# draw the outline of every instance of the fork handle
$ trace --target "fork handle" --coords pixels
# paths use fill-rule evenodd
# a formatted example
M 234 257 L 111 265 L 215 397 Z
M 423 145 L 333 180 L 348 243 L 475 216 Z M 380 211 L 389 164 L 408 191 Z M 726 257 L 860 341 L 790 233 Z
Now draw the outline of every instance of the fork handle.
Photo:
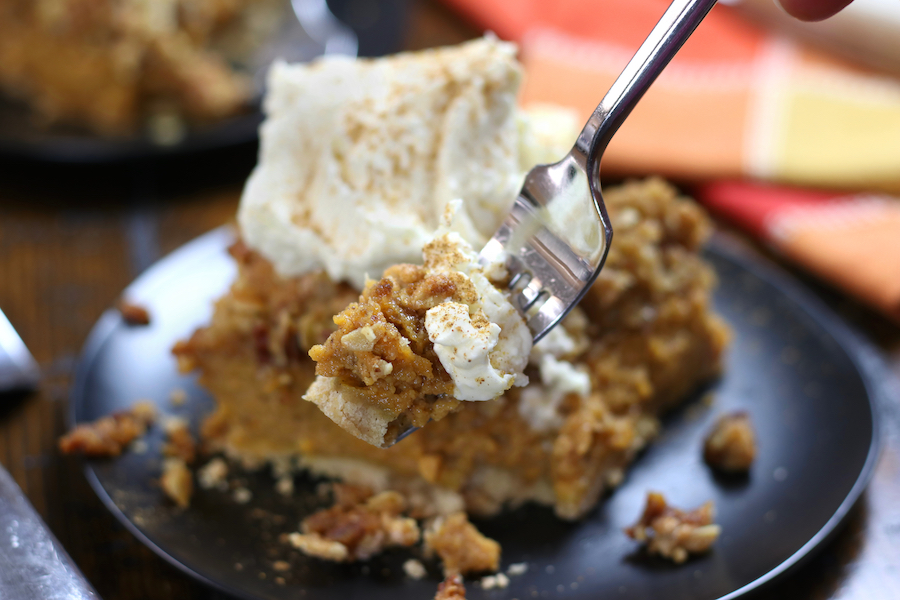
M 595 163 L 625 119 L 646 91 L 715 4 L 717 0 L 674 0 L 611 87 L 591 116 L 577 139 L 574 150 L 586 157 L 586 169 L 589 177 L 592 181 L 597 171 Z

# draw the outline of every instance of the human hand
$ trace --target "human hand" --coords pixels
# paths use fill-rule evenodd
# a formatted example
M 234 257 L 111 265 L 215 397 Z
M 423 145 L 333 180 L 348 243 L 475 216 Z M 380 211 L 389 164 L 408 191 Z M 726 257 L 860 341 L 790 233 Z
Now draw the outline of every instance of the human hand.
M 820 21 L 832 16 L 852 2 L 852 0 L 778 0 L 781 5 L 787 13 L 796 18 L 805 21 Z

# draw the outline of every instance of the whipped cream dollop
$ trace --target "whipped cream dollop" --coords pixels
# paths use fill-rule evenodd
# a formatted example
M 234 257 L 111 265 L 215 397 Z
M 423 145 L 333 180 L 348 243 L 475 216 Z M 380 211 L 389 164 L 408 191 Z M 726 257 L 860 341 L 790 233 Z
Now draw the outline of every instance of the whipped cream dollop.
M 308 64 L 275 63 L 269 73 L 259 161 L 245 188 L 237 216 L 244 242 L 267 258 L 281 276 L 292 277 L 323 268 L 334 281 L 347 281 L 361 290 L 367 277 L 378 278 L 389 265 L 420 262 L 422 246 L 431 239 L 450 200 L 464 199 L 453 229 L 475 248 L 480 248 L 504 219 L 522 183 L 525 172 L 537 163 L 558 160 L 574 142 L 578 129 L 565 109 L 537 106 L 533 118 L 515 105 L 521 78 L 515 45 L 487 37 L 460 45 L 375 59 L 328 56 Z
M 467 202 L 456 220 L 459 234 L 478 248 L 491 236 L 509 207 L 520 186 L 519 123 L 515 102 L 521 76 L 515 46 L 490 37 L 461 45 L 376 59 L 328 56 L 309 64 L 276 63 L 270 70 L 259 161 L 246 186 L 237 216 L 245 242 L 268 258 L 282 276 L 296 276 L 323 267 L 333 280 L 346 281 L 361 289 L 367 276 L 378 277 L 390 265 L 420 262 L 422 248 L 433 235 L 449 200 L 463 198 Z
M 447 300 L 426 311 L 425 327 L 439 360 L 455 384 L 454 396 L 459 400 L 482 401 L 494 399 L 513 386 L 525 386 L 529 380 L 523 372 L 528 363 L 532 345 L 532 335 L 523 319 L 510 302 L 507 296 L 493 285 L 482 267 L 477 264 L 477 255 L 469 244 L 456 232 L 443 232 L 425 247 L 425 266 L 432 273 L 447 273 L 470 282 L 469 290 L 475 292 L 463 302 Z
M 538 369 L 539 378 L 522 391 L 518 407 L 519 414 L 529 425 L 533 431 L 545 431 L 557 429 L 562 426 L 563 420 L 559 412 L 562 402 L 570 393 L 585 397 L 591 393 L 591 384 L 590 377 L 584 367 L 563 358 L 580 354 L 584 349 L 584 340 L 577 340 L 566 331 L 563 323 L 553 328 L 532 348 L 529 363 Z M 581 316 L 573 312 L 567 319 L 576 319 Z

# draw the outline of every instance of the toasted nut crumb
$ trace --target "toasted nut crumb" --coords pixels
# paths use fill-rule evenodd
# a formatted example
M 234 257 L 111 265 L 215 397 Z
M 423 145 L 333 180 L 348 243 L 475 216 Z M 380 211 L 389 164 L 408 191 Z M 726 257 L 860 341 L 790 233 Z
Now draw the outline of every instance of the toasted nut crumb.
M 712 523 L 714 510 L 712 502 L 708 502 L 691 511 L 683 511 L 668 505 L 663 495 L 657 492 L 650 492 L 647 497 L 647 503 L 639 522 L 624 531 L 627 535 L 638 541 L 646 543 L 647 551 L 672 560 L 677 563 L 684 563 L 690 554 L 703 553 L 710 548 L 721 532 L 721 527 Z
M 749 470 L 756 456 L 756 449 L 755 434 L 747 412 L 736 412 L 719 418 L 715 426 L 706 439 L 704 447 L 704 457 L 708 464 L 716 469 L 726 472 L 745 472 Z
M 117 307 L 124 321 L 129 325 L 145 326 L 150 324 L 151 320 L 150 313 L 145 307 L 122 299 L 118 303 Z
M 78 453 L 93 457 L 112 457 L 120 455 L 123 449 L 144 433 L 155 417 L 155 407 L 147 401 L 139 401 L 128 411 L 114 413 L 92 422 L 77 425 L 72 431 L 61 437 L 58 444 L 60 451 L 66 454 Z
M 461 576 L 457 574 L 448 576 L 439 586 L 437 593 L 434 600 L 466 600 L 466 591 Z

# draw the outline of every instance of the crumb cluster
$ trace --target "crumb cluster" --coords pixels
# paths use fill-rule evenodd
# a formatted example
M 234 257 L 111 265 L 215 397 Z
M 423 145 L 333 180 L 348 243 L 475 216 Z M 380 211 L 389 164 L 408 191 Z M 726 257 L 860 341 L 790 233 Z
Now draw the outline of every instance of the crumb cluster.
M 657 492 L 650 492 L 647 497 L 645 509 L 639 521 L 626 530 L 626 534 L 637 541 L 645 543 L 647 551 L 678 563 L 684 563 L 690 554 L 699 554 L 708 551 L 721 533 L 721 527 L 713 523 L 714 511 L 712 502 L 707 502 L 694 510 L 684 511 L 669 505 L 663 495 Z

